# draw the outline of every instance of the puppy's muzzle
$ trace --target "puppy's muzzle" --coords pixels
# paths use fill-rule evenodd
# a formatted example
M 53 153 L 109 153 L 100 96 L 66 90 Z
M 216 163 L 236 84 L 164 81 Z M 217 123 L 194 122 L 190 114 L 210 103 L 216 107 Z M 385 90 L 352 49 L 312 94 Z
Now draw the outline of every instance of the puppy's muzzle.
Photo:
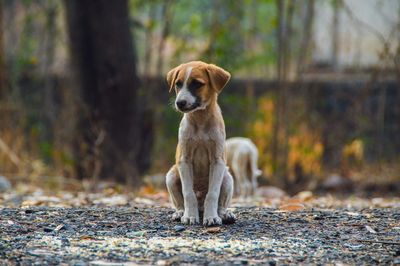
M 189 103 L 185 100 L 180 100 L 176 101 L 176 106 L 179 111 L 184 112 L 188 112 L 193 110 L 200 106 L 199 105 L 197 102 L 196 102 L 192 104 Z
M 177 101 L 176 104 L 177 108 L 181 110 L 185 108 L 187 104 L 187 101 L 185 100 L 179 100 L 181 101 Z

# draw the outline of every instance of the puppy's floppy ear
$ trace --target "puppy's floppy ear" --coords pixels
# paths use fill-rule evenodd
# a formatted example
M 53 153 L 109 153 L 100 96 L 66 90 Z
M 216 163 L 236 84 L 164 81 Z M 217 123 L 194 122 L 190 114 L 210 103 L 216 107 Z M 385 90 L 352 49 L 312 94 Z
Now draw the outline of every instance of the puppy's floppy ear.
M 230 73 L 219 67 L 213 64 L 209 64 L 206 69 L 211 85 L 212 88 L 218 93 L 220 93 L 230 79 L 231 75 Z
M 179 71 L 181 67 L 181 65 L 180 65 L 170 70 L 167 74 L 167 81 L 170 88 L 169 87 L 169 92 L 171 92 L 174 86 L 176 78 L 177 78 Z

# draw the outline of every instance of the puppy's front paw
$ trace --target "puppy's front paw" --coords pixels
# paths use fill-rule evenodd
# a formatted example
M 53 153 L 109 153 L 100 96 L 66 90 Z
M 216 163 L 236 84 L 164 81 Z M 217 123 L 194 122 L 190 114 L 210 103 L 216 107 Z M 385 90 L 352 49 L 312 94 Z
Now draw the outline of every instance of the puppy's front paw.
M 225 224 L 231 224 L 235 223 L 236 219 L 236 217 L 231 211 L 227 210 L 224 214 L 220 214 L 221 219 L 222 217 L 222 222 Z
M 212 217 L 204 217 L 203 221 L 203 225 L 207 226 L 211 226 L 220 225 L 222 224 L 222 220 L 219 216 L 216 216 Z
M 199 223 L 199 217 L 197 216 L 188 216 L 184 215 L 181 217 L 181 221 L 183 224 L 187 224 L 194 225 Z
M 184 212 L 183 210 L 176 210 L 175 213 L 172 214 L 172 220 L 175 221 L 180 221 L 182 216 L 183 216 Z

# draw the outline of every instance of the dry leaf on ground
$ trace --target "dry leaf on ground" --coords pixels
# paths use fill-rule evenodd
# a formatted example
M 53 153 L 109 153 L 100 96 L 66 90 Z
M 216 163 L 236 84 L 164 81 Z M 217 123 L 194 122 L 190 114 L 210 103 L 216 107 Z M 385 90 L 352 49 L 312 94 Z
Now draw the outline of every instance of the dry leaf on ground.
M 221 227 L 209 227 L 211 228 L 207 228 L 205 231 L 208 233 L 214 234 L 217 233 L 221 232 Z
M 300 203 L 290 203 L 288 204 L 284 204 L 279 207 L 280 212 L 281 211 L 285 211 L 289 212 L 294 211 L 300 211 L 305 209 L 305 205 L 304 205 Z

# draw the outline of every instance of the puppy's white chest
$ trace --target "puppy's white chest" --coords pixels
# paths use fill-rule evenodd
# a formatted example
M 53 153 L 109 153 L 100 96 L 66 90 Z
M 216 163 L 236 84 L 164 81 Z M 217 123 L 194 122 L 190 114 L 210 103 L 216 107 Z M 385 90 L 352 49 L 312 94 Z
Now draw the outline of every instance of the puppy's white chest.
M 182 156 L 185 156 L 194 162 L 199 161 L 204 161 L 211 162 L 215 160 L 215 158 L 219 158 L 223 156 L 225 135 L 221 129 L 217 127 L 207 127 L 199 125 L 195 125 L 191 124 L 184 118 L 182 121 L 181 126 L 179 132 L 179 141 L 181 145 L 183 152 Z M 208 156 L 208 160 L 204 159 Z
M 198 130 L 193 134 L 191 138 L 193 141 L 200 142 L 207 142 L 211 140 L 210 133 L 203 130 L 199 129 L 201 130 Z
M 203 127 L 199 126 L 194 126 L 190 124 L 186 121 L 183 121 L 179 131 L 179 138 L 184 141 L 202 142 L 206 142 L 212 140 L 212 136 L 215 134 L 211 134 L 210 130 L 207 130 Z

